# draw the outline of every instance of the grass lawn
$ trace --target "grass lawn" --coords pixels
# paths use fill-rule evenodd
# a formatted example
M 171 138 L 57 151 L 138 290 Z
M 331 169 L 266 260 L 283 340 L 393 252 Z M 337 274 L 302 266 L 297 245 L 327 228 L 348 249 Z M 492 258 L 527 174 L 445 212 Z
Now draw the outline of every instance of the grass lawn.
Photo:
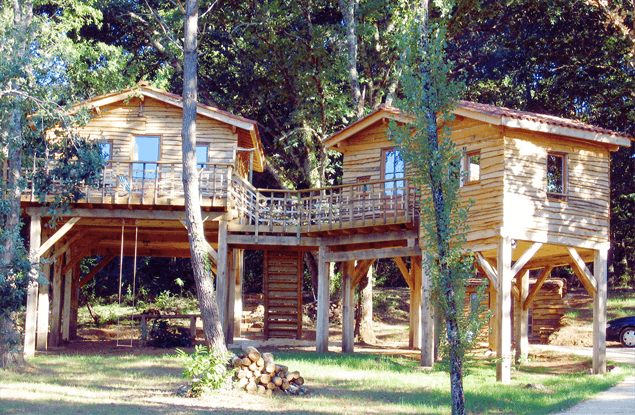
M 276 361 L 301 372 L 311 393 L 302 397 L 266 397 L 235 390 L 218 392 L 196 399 L 176 396 L 177 387 L 186 383 L 181 377 L 182 366 L 174 354 L 155 356 L 134 354 L 101 356 L 42 355 L 30 360 L 30 366 L 21 370 L 0 370 L 0 414 L 202 414 L 209 413 L 232 414 L 276 413 L 301 414 L 450 414 L 449 376 L 441 371 L 423 372 L 416 369 L 417 362 L 401 357 L 389 357 L 364 354 L 346 355 L 332 353 L 321 355 L 311 352 L 286 352 L 276 351 Z M 632 368 L 602 376 L 594 376 L 577 373 L 562 375 L 550 374 L 538 367 L 530 367 L 514 372 L 511 386 L 495 382 L 495 367 L 492 361 L 480 361 L 464 381 L 468 414 L 547 414 L 557 412 L 616 384 L 634 372 Z M 528 383 L 543 387 L 527 387 Z

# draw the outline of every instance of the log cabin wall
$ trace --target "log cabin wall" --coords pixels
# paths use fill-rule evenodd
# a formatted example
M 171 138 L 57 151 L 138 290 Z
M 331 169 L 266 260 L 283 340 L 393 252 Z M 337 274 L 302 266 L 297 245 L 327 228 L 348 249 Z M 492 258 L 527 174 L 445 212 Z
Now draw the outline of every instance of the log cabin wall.
M 471 119 L 458 116 L 452 124 L 452 138 L 457 147 L 469 154 L 477 152 L 480 154 L 480 168 L 478 179 L 464 182 L 460 193 L 465 200 L 475 201 L 471 208 L 467 223 L 469 227 L 468 241 L 476 241 L 496 236 L 498 229 L 503 225 L 504 177 L 504 168 L 505 164 L 503 131 L 501 127 L 495 126 Z
M 161 161 L 182 162 L 182 156 L 181 132 L 182 126 L 182 109 L 145 96 L 143 102 L 138 98 L 133 98 L 126 104 L 120 101 L 100 108 L 100 114 L 92 118 L 90 122 L 79 130 L 80 134 L 90 137 L 100 142 L 112 142 L 112 153 L 111 158 L 112 162 L 133 160 L 133 145 L 135 136 L 158 136 L 160 141 L 159 155 Z M 236 157 L 236 146 L 241 144 L 251 147 L 249 136 L 239 142 L 238 134 L 233 131 L 230 125 L 198 115 L 197 120 L 197 145 L 208 145 L 208 163 L 225 164 L 235 163 Z
M 387 126 L 382 123 L 377 123 L 371 127 L 365 130 L 347 140 L 344 150 L 342 184 L 353 184 L 363 179 L 371 181 L 383 180 L 381 168 L 382 163 L 381 159 L 382 155 L 382 150 L 386 148 L 391 148 L 395 146 L 393 142 L 388 140 L 387 133 Z
M 550 134 L 533 133 L 516 129 L 505 129 L 505 203 L 504 226 L 509 233 L 518 235 L 518 239 L 533 239 L 538 236 L 547 237 L 578 247 L 581 243 L 600 243 L 609 241 L 610 178 L 609 153 L 607 148 L 588 141 L 576 140 Z M 547 160 L 548 154 L 564 155 L 567 164 L 565 182 L 567 186 L 565 199 L 558 199 L 547 194 Z

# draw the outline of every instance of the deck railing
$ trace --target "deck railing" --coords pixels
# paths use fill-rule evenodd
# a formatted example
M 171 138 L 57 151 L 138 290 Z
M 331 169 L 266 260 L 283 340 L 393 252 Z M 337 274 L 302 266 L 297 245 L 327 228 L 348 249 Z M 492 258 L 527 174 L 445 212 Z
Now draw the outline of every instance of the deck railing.
M 411 183 L 407 178 L 368 182 L 306 190 L 285 190 L 257 189 L 235 172 L 232 164 L 202 164 L 198 167 L 201 206 L 223 206 L 237 213 L 237 222 L 247 232 L 293 234 L 399 223 L 412 223 L 418 219 L 417 199 Z M 103 204 L 184 205 L 184 192 L 182 180 L 183 167 L 181 162 L 115 161 L 106 165 L 101 174 L 99 187 L 84 187 L 84 197 L 78 202 Z M 24 172 L 30 189 L 23 194 L 23 201 L 37 201 L 32 179 L 34 172 Z M 61 181 L 53 180 L 54 186 L 62 186 Z
M 411 223 L 418 220 L 418 209 L 414 190 L 409 180 L 404 178 L 389 180 L 360 183 L 315 189 L 300 190 L 296 191 L 286 190 L 256 189 L 241 179 L 234 176 L 231 196 L 239 213 L 243 217 L 244 225 L 253 225 L 255 233 L 282 233 L 289 234 L 350 228 L 357 227 L 385 225 L 395 223 Z
M 184 205 L 184 192 L 182 179 L 183 167 L 182 162 L 146 161 L 113 161 L 104 167 L 101 174 L 99 187 L 84 186 L 84 197 L 80 202 L 93 203 L 171 205 Z M 227 206 L 228 188 L 233 171 L 233 164 L 215 164 L 206 163 L 198 165 L 200 194 L 200 201 L 202 206 Z M 33 172 L 25 172 L 29 189 L 29 194 L 22 197 L 32 201 L 36 201 L 33 179 Z M 53 179 L 53 186 L 62 186 L 61 181 Z M 56 193 L 54 188 L 51 193 Z

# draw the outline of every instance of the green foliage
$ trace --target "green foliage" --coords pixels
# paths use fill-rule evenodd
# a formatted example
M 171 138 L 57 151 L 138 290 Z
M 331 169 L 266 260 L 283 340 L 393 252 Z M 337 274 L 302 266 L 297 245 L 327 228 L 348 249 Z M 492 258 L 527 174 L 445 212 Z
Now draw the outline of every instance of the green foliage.
M 170 325 L 166 319 L 158 319 L 153 322 L 153 324 L 148 334 L 150 340 L 146 343 L 150 346 L 161 348 L 190 347 L 192 343 L 189 330 L 182 327 Z
M 448 125 L 451 121 L 455 99 L 461 94 L 463 84 L 452 79 L 450 75 L 452 68 L 446 57 L 445 27 L 441 24 L 432 24 L 424 29 L 418 26 L 420 20 L 412 19 L 403 45 L 408 52 L 402 84 L 404 88 L 404 97 L 399 103 L 399 107 L 412 118 L 412 123 L 402 126 L 391 124 L 391 133 L 401 150 L 412 177 L 421 195 L 420 208 L 425 247 L 422 266 L 432 282 L 429 295 L 447 324 L 447 347 L 450 353 L 456 353 L 462 360 L 474 334 L 478 332 L 481 324 L 478 313 L 463 314 L 466 288 L 469 277 L 474 275 L 473 258 L 462 249 L 467 233 L 466 221 L 470 203 L 465 203 L 460 194 L 460 160 L 464 154 L 452 142 Z
M 186 378 L 191 379 L 192 383 L 191 396 L 198 396 L 205 392 L 218 389 L 224 386 L 234 374 L 235 369 L 229 369 L 227 364 L 232 353 L 219 353 L 215 351 L 209 351 L 204 345 L 196 345 L 192 354 L 188 354 L 181 349 L 177 349 L 177 353 L 185 368 L 182 375 Z

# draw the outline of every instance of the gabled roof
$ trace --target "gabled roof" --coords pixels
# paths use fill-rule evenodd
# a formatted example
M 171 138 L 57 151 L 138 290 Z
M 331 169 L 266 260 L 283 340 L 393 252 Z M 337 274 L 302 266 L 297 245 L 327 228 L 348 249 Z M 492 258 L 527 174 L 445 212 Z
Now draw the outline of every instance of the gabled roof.
M 574 120 L 548 115 L 515 110 L 507 108 L 467 101 L 458 101 L 453 113 L 464 117 L 479 120 L 491 124 L 539 132 L 549 133 L 612 145 L 625 146 L 630 146 L 633 138 L 625 134 L 620 133 Z M 325 146 L 329 148 L 336 147 L 338 143 L 342 142 L 356 133 L 365 129 L 377 122 L 385 120 L 393 120 L 406 123 L 410 122 L 412 118 L 404 114 L 397 108 L 384 105 L 380 105 L 374 112 L 339 131 L 325 140 Z
M 165 103 L 179 108 L 183 108 L 183 100 L 181 96 L 151 86 L 147 83 L 141 80 L 136 87 L 91 98 L 73 106 L 74 109 L 82 107 L 95 108 L 107 105 L 128 99 L 128 98 L 140 96 L 152 98 Z M 264 153 L 260 139 L 256 121 L 251 120 L 214 107 L 198 103 L 197 106 L 197 114 L 229 125 L 245 131 L 251 137 L 252 147 L 256 149 L 254 156 L 254 170 L 263 171 L 265 163 Z

